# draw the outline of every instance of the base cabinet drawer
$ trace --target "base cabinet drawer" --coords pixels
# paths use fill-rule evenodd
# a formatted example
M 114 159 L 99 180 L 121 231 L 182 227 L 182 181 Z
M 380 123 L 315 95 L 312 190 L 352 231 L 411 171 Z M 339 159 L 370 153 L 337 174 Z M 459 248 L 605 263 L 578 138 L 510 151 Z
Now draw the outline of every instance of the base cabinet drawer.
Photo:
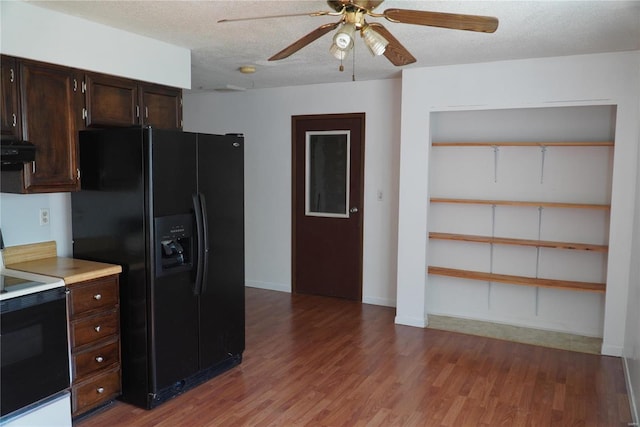
M 83 378 L 94 372 L 112 365 L 119 363 L 120 357 L 119 341 L 113 341 L 102 346 L 94 348 L 90 348 L 82 352 L 73 355 L 74 378 Z
M 89 416 L 91 411 L 110 402 L 121 394 L 121 382 L 119 288 L 119 275 L 112 275 L 69 284 L 69 305 L 72 381 L 72 416 L 77 419 L 81 416 Z
M 118 304 L 119 300 L 118 291 L 118 283 L 117 279 L 108 277 L 77 284 L 70 287 L 71 291 L 70 296 L 70 314 L 74 317 L 91 312 L 97 312 L 108 309 L 111 309 Z
M 76 416 L 102 404 L 116 397 L 120 394 L 121 386 L 121 381 L 120 364 L 99 375 L 90 378 L 89 380 L 73 385 L 72 390 L 72 415 Z
M 119 331 L 119 313 L 117 308 L 109 311 L 75 321 L 71 322 L 71 346 L 77 348 L 106 338 L 110 336 L 116 336 Z

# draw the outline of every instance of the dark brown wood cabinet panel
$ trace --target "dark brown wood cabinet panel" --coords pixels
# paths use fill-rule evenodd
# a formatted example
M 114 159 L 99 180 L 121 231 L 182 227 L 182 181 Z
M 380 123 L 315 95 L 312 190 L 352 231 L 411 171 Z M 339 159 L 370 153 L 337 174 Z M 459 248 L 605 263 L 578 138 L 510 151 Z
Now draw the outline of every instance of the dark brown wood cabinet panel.
M 0 95 L 1 101 L 0 107 L 1 123 L 1 132 L 3 136 L 12 136 L 18 139 L 22 139 L 20 106 L 19 97 L 19 88 L 17 63 L 15 58 L 2 55 L 0 56 L 1 76 L 1 91 Z
M 111 275 L 94 279 L 68 284 L 70 291 L 68 298 L 71 342 L 72 392 L 72 416 L 76 418 L 94 409 L 107 404 L 121 393 L 120 355 L 119 302 L 119 275 Z
M 142 107 L 141 116 L 141 124 L 164 129 L 182 129 L 182 93 L 181 89 L 147 84 L 141 86 L 141 102 Z
M 74 371 L 74 378 L 81 378 L 86 377 L 92 373 L 113 365 L 120 363 L 120 354 L 119 341 L 116 335 L 113 340 L 98 347 L 93 347 L 81 352 L 74 353 L 72 364 Z
M 182 89 L 175 88 L 20 58 L 4 55 L 0 55 L 2 83 L 0 95 L 1 135 L 27 140 L 36 146 L 36 161 L 26 164 L 20 171 L 2 171 L 0 182 L 0 191 L 12 193 L 42 193 L 76 191 L 80 185 L 78 150 L 79 131 L 86 128 L 99 127 L 122 127 L 145 125 L 166 129 L 182 129 Z
M 81 122 L 80 117 L 82 97 L 79 87 L 80 82 L 76 70 L 32 61 L 21 60 L 19 63 L 20 95 L 22 111 L 22 126 L 23 138 L 36 146 L 35 162 L 25 165 L 23 172 L 24 193 L 73 191 L 77 190 L 79 185 L 77 162 L 78 132 Z
M 118 289 L 118 282 L 116 277 L 107 277 L 84 282 L 80 285 L 73 286 L 70 296 L 70 305 L 69 310 L 71 315 L 75 317 L 81 314 L 97 312 L 102 312 L 107 309 L 111 309 L 118 304 L 119 300 Z
M 100 340 L 106 337 L 117 334 L 119 330 L 119 311 L 117 307 L 112 310 L 103 312 L 93 316 L 87 317 L 71 322 L 70 334 L 71 344 L 72 347 L 80 347 Z
M 86 114 L 85 123 L 86 127 L 130 126 L 138 124 L 139 119 L 138 96 L 138 84 L 134 81 L 122 78 L 98 74 L 86 74 L 84 91 L 85 91 Z
M 104 404 L 120 395 L 121 389 L 121 376 L 120 365 L 118 364 L 112 369 L 96 376 L 91 376 L 85 381 L 72 385 L 72 416 L 76 417 Z

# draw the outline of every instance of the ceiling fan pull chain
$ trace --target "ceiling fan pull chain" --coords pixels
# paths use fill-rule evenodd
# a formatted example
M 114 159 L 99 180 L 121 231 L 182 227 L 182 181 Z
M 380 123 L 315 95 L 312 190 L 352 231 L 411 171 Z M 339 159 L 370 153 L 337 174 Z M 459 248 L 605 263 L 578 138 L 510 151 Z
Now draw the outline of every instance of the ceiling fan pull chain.
M 352 49 L 353 60 L 352 77 L 352 81 L 356 81 L 355 76 L 355 61 L 356 63 L 355 56 L 355 51 L 356 47 L 355 46 L 355 42 Z

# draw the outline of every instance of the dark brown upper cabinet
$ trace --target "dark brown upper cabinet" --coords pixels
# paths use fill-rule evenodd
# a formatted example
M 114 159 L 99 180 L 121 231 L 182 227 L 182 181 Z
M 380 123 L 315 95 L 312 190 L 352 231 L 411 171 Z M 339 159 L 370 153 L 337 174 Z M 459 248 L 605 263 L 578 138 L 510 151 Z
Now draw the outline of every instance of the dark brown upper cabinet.
M 83 90 L 85 94 L 85 109 L 83 113 L 86 127 L 124 127 L 138 124 L 139 109 L 138 104 L 138 83 L 132 80 L 99 74 L 86 73 Z
M 0 95 L 1 101 L 0 108 L 1 122 L 1 126 L 0 130 L 3 136 L 12 136 L 18 139 L 22 139 L 21 118 L 19 96 L 19 88 L 17 62 L 15 58 L 2 55 L 0 57 L 1 77 L 1 91 Z
M 148 84 L 145 84 L 140 86 L 140 103 L 142 107 L 141 116 L 141 124 L 148 125 L 159 128 L 170 129 L 182 129 L 182 92 L 180 89 Z
M 1 81 L 0 106 L 2 135 L 23 139 L 34 144 L 36 148 L 35 161 L 28 163 L 19 171 L 2 171 L 0 186 L 1 192 L 20 193 L 42 193 L 75 191 L 79 189 L 80 176 L 78 154 L 79 131 L 88 128 L 145 125 L 167 129 L 182 129 L 182 90 L 128 79 L 4 55 L 0 55 Z
M 23 170 L 2 178 L 2 191 L 29 193 L 77 191 L 79 185 L 79 174 L 77 162 L 78 131 L 81 124 L 79 112 L 81 111 L 82 95 L 79 87 L 80 83 L 77 70 L 33 61 L 21 60 L 17 62 L 19 72 L 22 137 L 36 146 L 35 161 L 24 165 Z
M 84 113 L 86 127 L 103 127 L 145 125 L 166 129 L 182 129 L 182 119 L 182 93 L 180 89 L 142 83 L 122 78 L 94 73 L 86 73 L 84 85 L 86 109 Z

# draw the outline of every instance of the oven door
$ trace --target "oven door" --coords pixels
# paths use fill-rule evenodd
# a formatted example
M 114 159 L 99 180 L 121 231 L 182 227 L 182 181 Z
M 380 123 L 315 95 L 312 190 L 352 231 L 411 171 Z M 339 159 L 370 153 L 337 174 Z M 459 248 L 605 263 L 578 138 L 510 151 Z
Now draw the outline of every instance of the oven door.
M 1 416 L 23 409 L 70 387 L 68 330 L 66 300 L 66 288 L 61 287 L 0 301 L 0 369 L 1 385 L 0 402 Z

